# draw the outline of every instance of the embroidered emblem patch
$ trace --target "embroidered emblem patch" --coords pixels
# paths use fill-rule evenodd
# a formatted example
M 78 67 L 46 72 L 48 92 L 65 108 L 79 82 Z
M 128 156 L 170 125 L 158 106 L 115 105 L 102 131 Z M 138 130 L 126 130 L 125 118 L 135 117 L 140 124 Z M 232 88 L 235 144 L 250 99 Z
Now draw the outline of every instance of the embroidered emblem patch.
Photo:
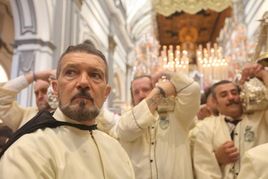
M 165 130 L 166 129 L 169 127 L 169 120 L 166 119 L 166 117 L 162 117 L 164 116 L 160 117 L 159 125 L 161 129 Z
M 244 136 L 244 138 L 246 142 L 250 142 L 254 141 L 255 135 L 255 133 L 253 131 L 251 126 L 246 126 Z

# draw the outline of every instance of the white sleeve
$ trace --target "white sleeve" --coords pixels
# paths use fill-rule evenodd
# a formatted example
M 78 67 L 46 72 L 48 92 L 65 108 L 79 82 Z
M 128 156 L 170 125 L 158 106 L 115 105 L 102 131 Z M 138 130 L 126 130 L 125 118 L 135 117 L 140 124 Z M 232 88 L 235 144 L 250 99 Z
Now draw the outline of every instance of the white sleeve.
M 147 100 L 144 100 L 130 110 L 124 113 L 123 114 L 119 120 L 116 126 L 116 132 L 119 139 L 126 142 L 131 142 L 135 140 L 139 137 L 143 135 L 145 131 L 150 126 L 155 123 L 156 120 L 158 120 L 159 116 L 157 112 L 155 112 L 152 114 L 150 110 L 146 101 Z
M 200 99 L 200 89 L 199 85 L 195 81 L 184 74 L 178 73 L 174 73 L 171 77 L 170 81 L 174 86 L 176 89 L 176 93 L 177 91 L 176 97 L 175 108 L 174 113 L 179 122 L 183 125 L 185 129 L 189 130 L 191 127 L 193 123 L 195 117 L 199 109 Z
M 18 77 L 7 82 L 3 85 L 3 88 L 13 91 L 18 93 L 19 92 L 23 89 L 27 87 L 29 84 L 27 80 L 24 75 L 22 75 Z

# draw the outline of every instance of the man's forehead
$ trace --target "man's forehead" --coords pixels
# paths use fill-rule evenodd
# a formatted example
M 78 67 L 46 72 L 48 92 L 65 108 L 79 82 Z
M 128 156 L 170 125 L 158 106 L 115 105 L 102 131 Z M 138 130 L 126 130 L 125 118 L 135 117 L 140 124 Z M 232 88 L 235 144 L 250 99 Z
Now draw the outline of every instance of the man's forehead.
M 235 84 L 231 83 L 225 83 L 227 84 L 223 84 L 219 85 L 215 88 L 216 92 L 221 93 L 219 92 L 225 91 L 229 91 L 234 89 L 237 90 L 237 86 L 236 88 Z
M 34 88 L 35 90 L 43 88 L 48 88 L 49 84 L 49 82 L 42 80 L 37 80 L 34 85 Z
M 138 86 L 143 85 L 145 86 L 148 85 L 150 86 L 152 83 L 151 79 L 148 77 L 143 77 L 135 79 L 132 81 L 132 86 L 135 87 L 133 86 L 140 85 Z
M 104 60 L 99 56 L 94 54 L 83 52 L 72 52 L 65 54 L 62 58 L 62 64 L 63 62 L 65 63 L 71 61 L 73 61 L 73 63 L 77 62 L 82 61 L 86 63 L 87 62 L 91 62 L 95 60 L 102 64 L 106 64 Z
M 99 69 L 99 70 L 103 71 L 104 75 L 107 76 L 107 67 L 105 61 L 99 56 L 94 54 L 83 52 L 70 52 L 62 57 L 61 64 L 61 69 L 63 69 L 71 67 L 88 67 L 88 65 L 91 66 L 92 69 Z

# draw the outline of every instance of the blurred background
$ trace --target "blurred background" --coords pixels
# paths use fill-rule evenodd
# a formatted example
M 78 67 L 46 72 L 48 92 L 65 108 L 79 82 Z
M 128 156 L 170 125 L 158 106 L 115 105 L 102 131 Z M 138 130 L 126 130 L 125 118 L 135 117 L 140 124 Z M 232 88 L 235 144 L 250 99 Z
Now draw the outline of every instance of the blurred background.
M 109 82 L 112 86 L 113 90 L 104 106 L 119 114 L 130 106 L 130 81 L 136 73 L 152 73 L 160 69 L 168 69 L 174 71 L 182 71 L 198 81 L 202 90 L 214 82 L 223 79 L 233 79 L 245 63 L 255 61 L 257 56 L 267 51 L 267 20 L 268 0 L 0 0 L 0 83 L 8 80 L 30 71 L 37 71 L 50 68 L 55 68 L 60 55 L 68 45 L 79 43 L 89 39 L 106 55 L 109 65 Z M 19 103 L 24 106 L 36 105 L 32 87 L 24 90 L 18 97 Z

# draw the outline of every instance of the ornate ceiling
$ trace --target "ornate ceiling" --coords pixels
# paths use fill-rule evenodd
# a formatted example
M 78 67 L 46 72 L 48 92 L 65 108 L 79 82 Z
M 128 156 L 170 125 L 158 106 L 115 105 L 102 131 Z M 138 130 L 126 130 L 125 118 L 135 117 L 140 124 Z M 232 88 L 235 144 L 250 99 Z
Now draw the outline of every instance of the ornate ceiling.
M 185 42 L 191 41 L 195 44 L 205 44 L 208 42 L 214 42 L 218 36 L 221 29 L 223 28 L 225 19 L 231 16 L 231 0 L 206 0 L 202 1 L 190 0 L 145 0 L 147 1 L 139 0 L 122 0 L 127 12 L 127 20 L 128 28 L 132 35 L 132 39 L 138 40 L 143 34 L 150 33 L 156 30 L 158 35 L 158 40 L 161 45 L 180 45 Z M 206 10 L 211 9 L 213 10 Z
M 182 11 L 180 12 L 176 12 L 171 15 L 166 17 L 160 14 L 157 14 L 158 34 L 158 39 L 161 45 L 180 45 L 186 42 L 192 43 L 197 45 L 201 44 L 204 45 L 208 42 L 215 42 L 218 36 L 221 29 L 224 25 L 224 22 L 226 18 L 231 16 L 231 9 L 230 7 L 221 12 L 217 12 L 210 10 L 202 10 L 195 14 L 189 14 Z
M 152 0 L 152 4 L 156 12 L 157 12 L 165 16 L 169 16 L 174 13 L 183 11 L 188 13 L 191 14 L 195 14 L 203 9 L 205 10 L 210 9 L 217 12 L 220 12 L 229 7 L 232 5 L 232 0 Z

